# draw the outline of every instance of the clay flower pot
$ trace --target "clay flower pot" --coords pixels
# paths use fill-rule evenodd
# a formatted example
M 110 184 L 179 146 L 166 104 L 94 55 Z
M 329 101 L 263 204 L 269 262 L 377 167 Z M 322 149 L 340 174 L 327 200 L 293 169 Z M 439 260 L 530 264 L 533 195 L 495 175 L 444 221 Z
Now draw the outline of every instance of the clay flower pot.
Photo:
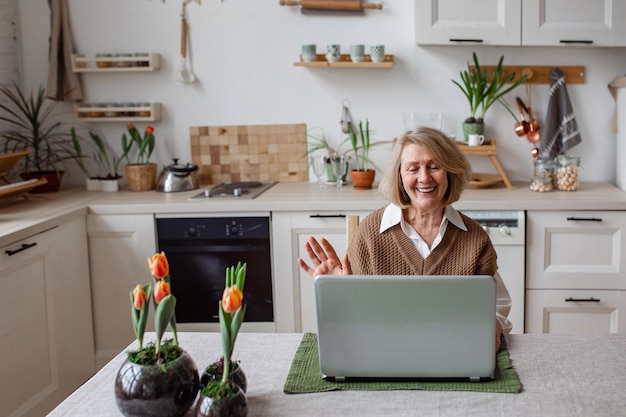
M 365 170 L 367 171 L 351 170 L 350 174 L 354 189 L 371 189 L 375 179 L 376 170 L 372 169 Z

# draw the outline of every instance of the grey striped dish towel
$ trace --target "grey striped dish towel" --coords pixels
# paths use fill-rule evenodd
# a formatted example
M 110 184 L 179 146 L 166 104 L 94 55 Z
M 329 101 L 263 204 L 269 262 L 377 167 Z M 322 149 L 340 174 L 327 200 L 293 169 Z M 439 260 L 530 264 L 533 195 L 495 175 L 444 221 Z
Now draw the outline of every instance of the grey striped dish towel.
M 564 76 L 562 72 L 559 68 L 553 68 L 550 74 L 550 86 L 549 99 L 544 128 L 539 143 L 539 156 L 542 158 L 553 158 L 564 153 L 582 141 L 567 90 Z

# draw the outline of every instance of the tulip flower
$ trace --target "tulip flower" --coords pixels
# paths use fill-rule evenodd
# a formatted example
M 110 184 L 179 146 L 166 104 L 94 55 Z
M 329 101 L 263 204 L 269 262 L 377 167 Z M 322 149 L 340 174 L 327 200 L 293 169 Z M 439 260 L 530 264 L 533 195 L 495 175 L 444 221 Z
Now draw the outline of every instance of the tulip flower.
M 167 282 L 163 280 L 159 280 L 155 285 L 154 292 L 154 300 L 157 305 L 160 304 L 163 299 L 167 296 L 171 294 L 170 286 Z
M 145 292 L 142 286 L 141 285 L 137 285 L 133 291 L 132 293 L 133 305 L 136 311 L 137 310 L 141 310 L 142 307 L 146 301 L 147 297 Z
M 232 313 L 241 307 L 242 303 L 243 295 L 242 293 L 236 285 L 234 285 L 228 288 L 225 288 L 222 298 L 222 307 L 225 313 Z
M 164 252 L 153 254 L 152 258 L 148 258 L 149 266 L 150 270 L 153 277 L 158 280 L 167 277 L 169 274 L 169 266 L 167 258 Z

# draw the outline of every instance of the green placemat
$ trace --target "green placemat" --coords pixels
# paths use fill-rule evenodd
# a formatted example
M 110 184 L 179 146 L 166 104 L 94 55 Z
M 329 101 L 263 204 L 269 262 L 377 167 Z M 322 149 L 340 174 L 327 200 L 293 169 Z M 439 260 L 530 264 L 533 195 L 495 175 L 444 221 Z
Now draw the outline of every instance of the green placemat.
M 312 333 L 305 333 L 294 357 L 284 388 L 284 393 L 304 393 L 323 392 L 337 390 L 412 390 L 451 391 L 477 391 L 484 392 L 517 393 L 521 391 L 521 384 L 518 376 L 511 364 L 505 338 L 503 336 L 501 348 L 497 355 L 495 376 L 493 381 L 475 382 L 429 382 L 332 382 L 323 380 L 319 364 L 317 335 Z

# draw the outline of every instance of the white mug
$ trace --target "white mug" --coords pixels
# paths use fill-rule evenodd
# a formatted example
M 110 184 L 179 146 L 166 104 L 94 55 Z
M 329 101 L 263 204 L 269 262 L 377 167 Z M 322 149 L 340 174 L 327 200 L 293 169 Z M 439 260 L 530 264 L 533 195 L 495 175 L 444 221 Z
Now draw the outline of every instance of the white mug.
M 484 137 L 483 135 L 475 134 L 469 134 L 468 137 L 468 145 L 471 146 L 478 146 L 483 144 L 484 142 Z

